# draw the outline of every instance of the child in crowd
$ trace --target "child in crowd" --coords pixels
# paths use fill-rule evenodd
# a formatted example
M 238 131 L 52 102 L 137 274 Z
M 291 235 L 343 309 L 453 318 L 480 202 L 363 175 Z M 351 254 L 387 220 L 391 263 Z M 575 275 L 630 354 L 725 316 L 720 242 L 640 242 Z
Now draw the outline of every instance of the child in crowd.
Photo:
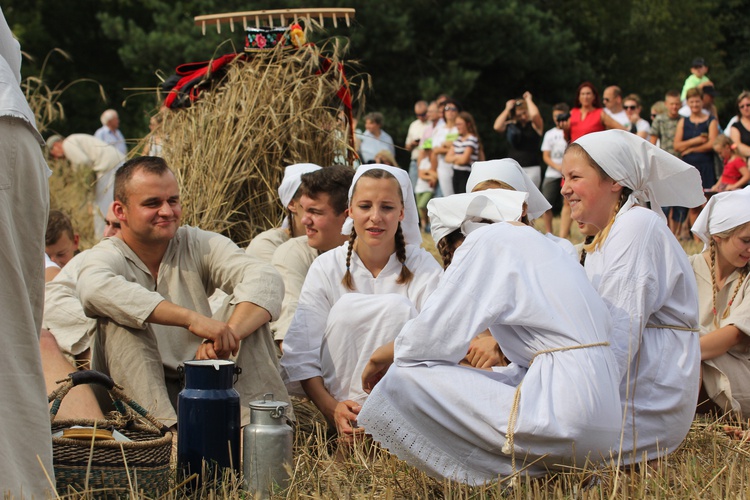
M 687 97 L 687 91 L 692 88 L 701 87 L 705 85 L 709 85 L 711 83 L 709 79 L 706 75 L 708 71 L 708 68 L 703 58 L 699 57 L 694 59 L 690 70 L 691 74 L 686 79 L 683 86 L 680 97 L 681 100 L 685 105 Z
M 433 256 L 419 247 L 422 241 L 411 183 L 407 172 L 399 168 L 382 165 L 362 165 L 357 170 L 349 192 L 349 218 L 340 232 L 351 236 L 348 243 L 322 254 L 312 264 L 304 282 L 295 314 L 284 341 L 284 353 L 281 360 L 282 374 L 291 391 L 300 393 L 294 383 L 299 382 L 304 392 L 315 404 L 344 441 L 350 440 L 355 432 L 351 422 L 356 421 L 360 406 L 366 397 L 360 382 L 363 368 L 376 348 L 392 340 L 406 321 L 416 315 L 436 286 L 442 271 Z
M 709 399 L 718 407 L 718 415 L 733 411 L 735 418 L 746 419 L 750 414 L 750 360 L 747 355 L 750 331 L 750 299 L 745 300 L 750 287 L 750 283 L 747 279 L 750 256 L 750 189 L 715 194 L 709 201 L 691 230 L 705 243 L 703 252 L 691 256 L 690 260 L 698 285 L 701 336 L 700 340 L 702 367 L 702 395 L 699 404 Z
M 560 192 L 562 159 L 567 143 L 563 131 L 559 123 L 569 116 L 570 107 L 565 103 L 558 103 L 553 106 L 552 114 L 554 126 L 544 134 L 541 147 L 544 162 L 547 166 L 541 190 L 544 196 L 552 207 L 542 215 L 546 233 L 553 233 L 553 211 L 561 211 L 563 202 Z M 560 220 L 561 227 L 566 224 L 570 232 L 571 220 L 568 213 L 567 218 Z
M 590 280 L 609 308 L 613 321 L 610 339 L 619 365 L 623 423 L 622 463 L 628 464 L 655 459 L 674 451 L 686 436 L 693 419 L 698 389 L 700 354 L 698 335 L 698 300 L 695 279 L 684 251 L 667 227 L 661 205 L 695 207 L 705 202 L 698 170 L 631 133 L 624 131 L 612 130 L 584 135 L 568 147 L 563 159 L 564 184 L 562 193 L 570 204 L 573 220 L 591 224 L 598 230 L 591 244 L 585 246 L 587 253 L 584 266 Z
M 462 193 L 466 192 L 466 182 L 471 172 L 472 164 L 477 161 L 484 159 L 481 141 L 478 136 L 477 128 L 473 116 L 465 111 L 461 111 L 455 121 L 455 125 L 458 133 L 458 138 L 454 140 L 445 158 L 447 162 L 453 164 L 453 193 Z
M 723 134 L 719 134 L 716 139 L 713 146 L 714 151 L 722 158 L 724 165 L 723 173 L 719 181 L 713 186 L 712 191 L 718 192 L 731 191 L 744 188 L 750 180 L 750 173 L 746 159 L 742 157 L 738 154 L 736 146 L 730 138 Z
M 79 252 L 79 234 L 74 232 L 70 219 L 64 212 L 57 210 L 51 210 L 49 213 L 47 227 L 45 237 L 45 253 L 53 263 L 62 268 Z
M 415 188 L 416 202 L 419 214 L 420 225 L 423 231 L 429 232 L 429 221 L 427 211 L 427 204 L 432 198 L 435 192 L 435 188 L 437 184 L 437 173 L 432 168 L 429 157 L 425 155 L 419 163 L 418 168 L 418 178 Z
M 619 371 L 607 338 L 611 319 L 605 306 L 578 264 L 564 256 L 563 250 L 534 229 L 519 222 L 527 194 L 497 189 L 435 199 L 430 202 L 431 227 L 438 242 L 457 232 L 456 252 L 436 291 L 428 299 L 419 315 L 405 326 L 395 340 L 374 352 L 363 374 L 363 387 L 372 391 L 360 413 L 357 423 L 392 453 L 430 475 L 476 485 L 516 474 L 542 475 L 548 472 L 608 459 L 620 435 Z M 487 328 L 512 363 L 486 371 L 459 365 L 472 339 Z

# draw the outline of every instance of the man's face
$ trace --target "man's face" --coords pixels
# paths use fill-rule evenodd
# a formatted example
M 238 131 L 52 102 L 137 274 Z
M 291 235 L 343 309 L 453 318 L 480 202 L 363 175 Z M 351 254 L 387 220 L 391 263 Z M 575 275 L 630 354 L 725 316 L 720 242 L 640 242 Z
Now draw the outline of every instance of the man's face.
M 676 96 L 669 96 L 665 98 L 665 104 L 667 108 L 668 116 L 673 119 L 679 117 L 679 110 L 682 106 L 680 98 Z
M 377 123 L 372 120 L 366 120 L 365 122 L 365 126 L 366 130 L 373 134 L 374 134 L 380 131 L 380 127 Z
M 178 183 L 173 173 L 168 171 L 161 175 L 149 173 L 137 169 L 126 186 L 127 204 L 123 204 L 119 201 L 114 202 L 114 213 L 122 224 L 121 235 L 126 242 L 130 240 L 142 244 L 166 244 L 173 238 L 180 224 L 181 216 L 181 208 Z
M 115 236 L 120 233 L 121 228 L 121 224 L 118 218 L 115 216 L 113 206 L 114 208 L 114 201 L 110 206 L 107 213 L 105 217 L 105 229 L 102 237 L 111 237 Z
M 119 128 L 120 120 L 119 122 L 119 117 L 116 116 L 112 118 L 107 122 L 107 127 L 111 129 L 111 130 L 115 130 Z
M 416 116 L 420 121 L 424 122 L 428 119 L 427 112 L 427 107 L 423 105 L 415 105 L 414 111 Z
M 341 230 L 347 215 L 347 210 L 337 215 L 330 203 L 330 196 L 326 193 L 319 193 L 314 199 L 303 194 L 300 199 L 300 205 L 302 209 L 302 222 L 305 227 L 309 246 L 323 252 L 330 250 L 342 244 L 346 237 L 341 234 Z
M 45 253 L 49 256 L 52 261 L 62 268 L 74 257 L 78 249 L 79 241 L 79 235 L 75 234 L 72 240 L 66 232 L 63 232 L 58 241 L 51 245 L 45 247 Z
M 617 112 L 621 111 L 621 97 L 615 97 L 615 90 L 611 88 L 606 88 L 603 95 L 603 100 L 604 104 L 610 111 Z

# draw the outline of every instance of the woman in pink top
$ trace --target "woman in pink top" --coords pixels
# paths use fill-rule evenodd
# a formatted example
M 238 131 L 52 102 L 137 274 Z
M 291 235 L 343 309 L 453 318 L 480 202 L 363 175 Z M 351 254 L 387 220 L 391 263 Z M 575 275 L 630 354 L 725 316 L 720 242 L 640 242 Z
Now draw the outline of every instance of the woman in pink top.
M 579 85 L 575 102 L 568 120 L 560 122 L 561 127 L 564 131 L 566 140 L 570 143 L 589 133 L 603 131 L 607 129 L 624 129 L 621 125 L 608 114 L 604 110 L 601 106 L 598 92 L 590 82 L 586 81 Z M 560 237 L 569 238 L 571 223 L 570 210 L 568 203 L 564 201 L 561 211 Z

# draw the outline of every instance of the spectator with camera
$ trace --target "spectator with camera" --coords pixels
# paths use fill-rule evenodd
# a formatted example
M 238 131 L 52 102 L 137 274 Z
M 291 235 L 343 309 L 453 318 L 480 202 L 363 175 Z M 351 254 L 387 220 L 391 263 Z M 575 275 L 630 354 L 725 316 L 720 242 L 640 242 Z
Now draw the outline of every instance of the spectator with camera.
M 543 120 L 539 111 L 532 98 L 531 92 L 526 91 L 521 99 L 511 99 L 507 101 L 504 110 L 496 119 L 494 125 L 494 130 L 505 135 L 509 145 L 508 157 L 517 161 L 524 169 L 527 175 L 531 178 L 535 185 L 540 186 L 543 176 L 541 159 L 539 156 L 540 146 L 543 130 Z

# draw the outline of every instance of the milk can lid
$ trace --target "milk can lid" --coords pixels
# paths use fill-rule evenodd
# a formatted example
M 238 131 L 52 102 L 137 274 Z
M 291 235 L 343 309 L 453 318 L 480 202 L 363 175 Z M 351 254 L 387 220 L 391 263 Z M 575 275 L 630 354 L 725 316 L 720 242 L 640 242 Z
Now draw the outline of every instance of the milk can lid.
M 282 401 L 275 401 L 273 393 L 266 393 L 262 400 L 253 401 L 249 403 L 249 407 L 254 410 L 265 410 L 267 411 L 276 410 L 281 407 L 285 410 L 289 405 L 289 403 Z

